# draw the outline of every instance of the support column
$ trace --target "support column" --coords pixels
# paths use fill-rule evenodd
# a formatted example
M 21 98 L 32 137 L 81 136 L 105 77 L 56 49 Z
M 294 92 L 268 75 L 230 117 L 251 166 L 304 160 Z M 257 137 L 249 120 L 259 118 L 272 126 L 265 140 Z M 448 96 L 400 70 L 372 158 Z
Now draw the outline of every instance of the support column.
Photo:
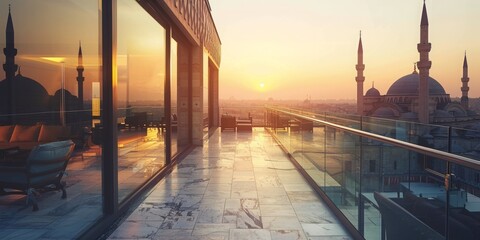
M 214 128 L 219 127 L 219 118 L 220 114 L 219 103 L 219 72 L 217 66 L 216 66 L 212 64 L 210 73 L 211 83 L 211 89 L 209 89 L 209 91 L 212 96 L 210 99 L 212 100 L 212 109 L 211 109 L 213 117 L 212 120 L 213 126 Z
M 193 46 L 191 52 L 191 69 L 192 101 L 192 145 L 203 146 L 203 63 L 203 48 L 200 46 Z
M 178 124 L 177 131 L 178 142 L 177 142 L 179 146 L 184 146 L 190 144 L 189 134 L 190 130 L 189 123 L 189 100 L 190 90 L 189 86 L 190 82 L 189 77 L 190 76 L 189 69 L 189 48 L 180 42 L 178 42 L 177 53 L 177 93 L 177 104 Z

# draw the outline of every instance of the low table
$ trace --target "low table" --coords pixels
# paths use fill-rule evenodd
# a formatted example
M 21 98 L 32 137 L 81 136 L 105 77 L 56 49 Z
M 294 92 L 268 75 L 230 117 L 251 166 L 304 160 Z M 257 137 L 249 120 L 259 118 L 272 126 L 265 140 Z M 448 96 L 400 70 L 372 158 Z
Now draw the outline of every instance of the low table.
M 236 121 L 236 123 L 237 131 L 241 132 L 242 131 L 248 132 L 252 132 L 252 118 L 250 117 L 246 119 L 238 118 Z

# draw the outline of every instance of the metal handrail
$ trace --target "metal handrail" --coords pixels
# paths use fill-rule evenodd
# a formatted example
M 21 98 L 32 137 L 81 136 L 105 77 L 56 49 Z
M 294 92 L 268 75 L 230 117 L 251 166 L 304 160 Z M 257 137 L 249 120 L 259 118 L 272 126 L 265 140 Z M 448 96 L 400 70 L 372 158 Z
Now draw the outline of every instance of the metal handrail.
M 344 126 L 325 121 L 312 117 L 310 117 L 295 113 L 271 107 L 266 107 L 267 109 L 307 120 L 318 123 L 337 129 L 350 133 L 352 133 L 361 137 L 365 137 L 396 146 L 426 155 L 444 160 L 453 163 L 471 168 L 476 170 L 480 170 L 480 161 L 470 158 L 426 147 L 380 135 Z

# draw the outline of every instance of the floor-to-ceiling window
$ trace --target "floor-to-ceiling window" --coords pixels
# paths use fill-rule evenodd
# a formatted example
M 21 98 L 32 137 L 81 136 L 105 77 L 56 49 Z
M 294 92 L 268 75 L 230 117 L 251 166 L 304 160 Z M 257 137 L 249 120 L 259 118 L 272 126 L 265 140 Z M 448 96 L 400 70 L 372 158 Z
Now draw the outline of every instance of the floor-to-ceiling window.
M 0 220 L 0 238 L 5 239 L 63 239 L 74 238 L 93 225 L 103 215 L 102 210 L 101 146 L 91 142 L 92 128 L 101 114 L 100 104 L 101 98 L 101 78 L 99 20 L 101 13 L 98 0 L 70 1 L 42 0 L 25 0 L 21 1 L 1 1 L 0 6 L 0 48 L 5 49 L 0 58 L 4 70 L 0 77 Z M 76 144 L 66 165 L 65 169 L 50 177 L 44 170 L 53 167 L 47 163 L 52 155 L 57 157 L 59 147 L 70 140 Z M 34 186 L 25 183 L 35 183 L 33 172 L 49 180 Z M 44 162 L 37 165 L 33 164 L 35 157 L 41 155 Z M 27 194 L 4 195 L 5 192 L 12 192 L 18 190 Z M 38 211 L 32 211 L 33 198 L 38 203 Z M 67 193 L 62 199 L 62 186 Z M 41 144 L 48 144 L 42 148 L 35 148 Z M 57 152 L 53 152 L 52 145 L 56 146 Z M 15 182 L 23 178 L 22 182 Z
M 165 116 L 165 107 L 164 94 L 165 82 L 166 30 L 157 22 L 134 1 L 128 0 L 117 1 L 117 65 L 118 83 L 117 87 L 118 155 L 118 192 L 120 201 L 130 194 L 143 184 L 166 165 L 165 151 L 166 121 L 170 116 Z

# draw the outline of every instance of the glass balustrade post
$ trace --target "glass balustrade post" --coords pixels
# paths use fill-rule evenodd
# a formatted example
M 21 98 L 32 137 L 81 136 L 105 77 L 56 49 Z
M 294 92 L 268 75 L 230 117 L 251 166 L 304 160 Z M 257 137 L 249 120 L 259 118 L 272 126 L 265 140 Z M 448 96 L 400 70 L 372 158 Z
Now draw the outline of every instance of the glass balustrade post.
M 452 180 L 451 165 L 450 161 L 447 161 L 446 164 L 445 185 L 446 194 L 445 209 L 446 213 L 445 214 L 445 236 L 446 240 L 450 239 L 449 238 L 449 220 L 450 200 L 450 186 L 452 186 Z M 448 133 L 447 150 L 450 154 L 451 153 L 452 135 L 452 127 L 448 127 Z
M 364 236 L 364 201 L 362 193 L 362 185 L 363 171 L 362 167 L 363 157 L 363 139 L 360 135 L 359 140 L 360 149 L 359 154 L 359 192 L 358 197 L 359 195 L 358 214 L 358 229 L 361 235 Z M 363 118 L 361 115 L 360 120 L 360 127 L 359 125 L 360 130 L 363 130 Z

